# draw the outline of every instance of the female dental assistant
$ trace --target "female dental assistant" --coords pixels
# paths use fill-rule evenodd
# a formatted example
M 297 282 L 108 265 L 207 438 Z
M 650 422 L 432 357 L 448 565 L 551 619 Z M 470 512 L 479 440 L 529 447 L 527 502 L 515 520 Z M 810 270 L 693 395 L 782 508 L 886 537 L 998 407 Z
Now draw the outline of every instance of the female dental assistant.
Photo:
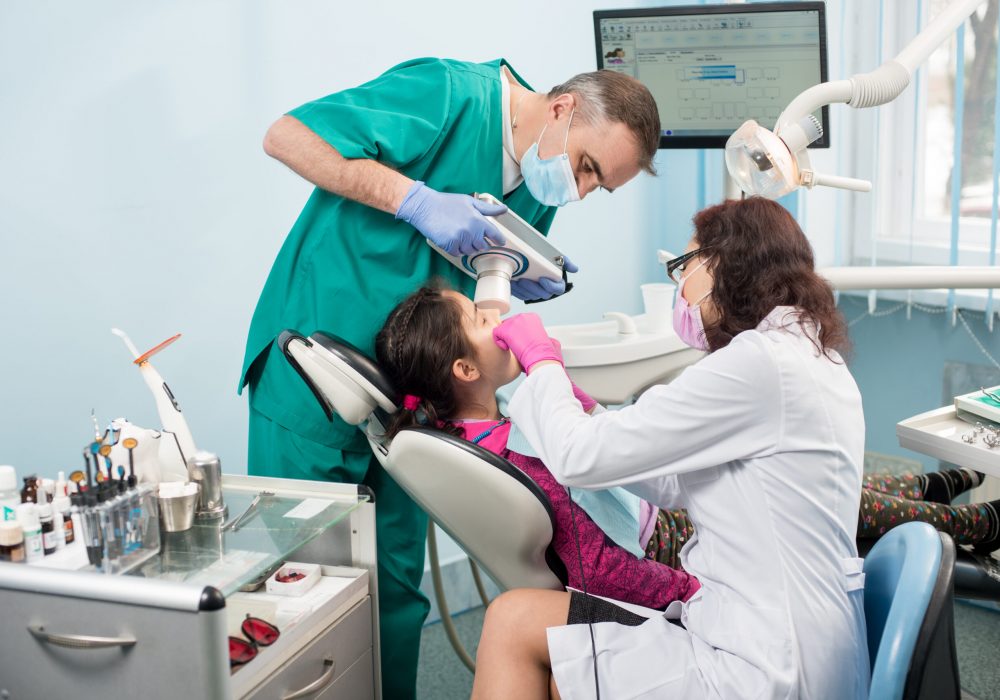
M 265 151 L 317 186 L 279 252 L 262 292 L 250 326 L 240 387 L 248 386 L 250 414 L 248 468 L 249 474 L 365 484 L 375 492 L 383 689 L 386 698 L 413 697 L 421 627 L 430 605 L 420 592 L 427 518 L 375 461 L 361 431 L 338 420 L 329 423 L 307 387 L 282 356 L 274 340 L 283 329 L 330 331 L 372 355 L 373 338 L 393 305 L 436 275 L 470 295 L 474 284 L 425 243 L 425 237 L 450 252 L 470 253 L 502 238 L 486 217 L 509 207 L 540 230 L 548 230 L 557 205 L 577 200 L 600 185 L 613 190 L 650 166 L 660 133 L 656 107 L 648 91 L 634 79 L 606 72 L 579 75 L 546 95 L 532 92 L 503 60 L 480 64 L 438 59 L 419 59 L 396 66 L 370 82 L 301 106 L 275 122 L 265 138 Z M 546 298 L 563 290 L 561 280 L 546 284 L 512 285 L 521 298 Z M 502 196 L 505 206 L 491 207 L 468 196 L 475 191 Z
M 667 267 L 681 273 L 673 326 L 683 340 L 711 353 L 669 385 L 650 388 L 630 407 L 590 417 L 575 399 L 558 353 L 533 315 L 513 317 L 493 331 L 501 347 L 510 347 L 529 375 L 512 397 L 510 415 L 560 482 L 577 489 L 622 486 L 661 507 L 686 507 L 697 530 L 680 554 L 683 567 L 702 583 L 689 602 L 671 605 L 679 615 L 679 626 L 658 613 L 649 619 L 597 609 L 593 633 L 601 695 L 608 698 L 867 698 L 869 670 L 862 602 L 863 578 L 854 540 L 862 478 L 864 424 L 859 391 L 836 349 L 846 343 L 845 328 L 828 285 L 815 274 L 810 246 L 790 215 L 774 201 L 750 199 L 711 207 L 695 217 L 695 236 L 686 254 Z M 562 698 L 595 697 L 594 653 L 587 624 L 587 606 L 582 595 L 543 591 L 513 591 L 490 604 L 479 649 L 473 697 L 549 697 L 549 669 Z

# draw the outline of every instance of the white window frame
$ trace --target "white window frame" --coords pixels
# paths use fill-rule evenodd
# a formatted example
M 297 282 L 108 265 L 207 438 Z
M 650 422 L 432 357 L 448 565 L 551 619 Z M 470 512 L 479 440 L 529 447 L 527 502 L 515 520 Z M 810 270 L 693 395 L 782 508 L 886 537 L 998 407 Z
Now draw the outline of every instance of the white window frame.
M 850 194 L 842 216 L 851 232 L 843 243 L 842 265 L 883 264 L 950 265 L 951 218 L 928 217 L 918 205 L 924 191 L 925 151 L 924 109 L 927 92 L 927 71 L 921 67 L 914 82 L 903 94 L 890 104 L 867 110 L 840 108 L 841 119 L 850 123 L 850 132 L 856 135 L 852 144 L 840 143 L 848 149 L 841 158 L 848 170 L 840 174 L 870 179 L 873 183 L 872 194 Z M 916 34 L 918 5 L 928 6 L 915 0 L 884 0 L 879 3 L 857 0 L 848 3 L 844 29 L 845 76 L 869 71 L 896 55 Z M 990 219 L 962 217 L 959 223 L 958 265 L 991 265 L 989 246 Z M 930 304 L 946 304 L 947 294 L 943 289 L 912 292 L 878 291 L 879 298 L 909 299 Z M 955 304 L 964 308 L 985 309 L 986 291 L 958 290 Z M 884 13 L 880 37 L 878 16 L 880 4 Z M 919 109 L 915 104 L 918 81 L 921 101 Z M 924 16 L 920 24 L 925 27 L 928 16 Z

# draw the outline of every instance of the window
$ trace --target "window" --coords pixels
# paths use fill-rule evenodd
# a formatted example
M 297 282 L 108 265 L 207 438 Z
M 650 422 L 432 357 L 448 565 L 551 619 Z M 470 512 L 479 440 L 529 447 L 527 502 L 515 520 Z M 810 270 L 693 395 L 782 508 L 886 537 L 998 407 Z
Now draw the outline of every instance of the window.
M 842 264 L 992 265 L 990 243 L 993 189 L 997 35 L 1000 0 L 987 0 L 965 24 L 962 103 L 956 110 L 957 33 L 925 59 L 909 88 L 892 103 L 870 110 L 842 109 L 834 115 L 837 130 L 847 122 L 855 143 L 843 155 L 842 173 L 873 180 L 873 194 L 849 195 L 844 215 L 846 235 Z M 928 22 L 949 4 L 948 0 L 903 1 L 849 2 L 850 10 L 844 14 L 845 72 L 831 78 L 869 71 L 898 54 Z M 986 292 L 975 290 L 958 290 L 958 305 L 984 309 Z M 959 176 L 957 244 L 953 250 L 952 179 Z M 939 292 L 914 292 L 912 298 L 943 305 L 945 297 Z M 956 117 L 961 114 L 960 168 L 955 167 Z M 880 297 L 900 296 L 889 292 L 879 292 Z

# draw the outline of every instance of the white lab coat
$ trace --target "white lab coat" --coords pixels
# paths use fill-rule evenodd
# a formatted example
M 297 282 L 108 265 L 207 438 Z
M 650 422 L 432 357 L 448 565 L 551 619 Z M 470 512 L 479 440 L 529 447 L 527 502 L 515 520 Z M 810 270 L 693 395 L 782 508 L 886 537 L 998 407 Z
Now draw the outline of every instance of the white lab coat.
M 757 329 L 739 334 L 727 347 L 708 355 L 669 385 L 650 388 L 632 406 L 590 417 L 582 411 L 560 366 L 538 368 L 518 389 L 509 406 L 511 416 L 561 484 L 584 489 L 623 486 L 662 508 L 686 507 L 697 531 L 681 552 L 682 566 L 701 581 L 701 589 L 685 604 L 674 604 L 686 629 L 668 623 L 661 613 L 637 628 L 608 623 L 594 624 L 602 698 L 827 698 L 842 700 L 867 697 L 869 666 L 862 602 L 863 580 L 855 542 L 862 476 L 864 425 L 860 395 L 847 367 L 818 353 L 790 307 L 777 307 Z M 553 673 L 563 699 L 594 698 L 591 641 L 586 624 L 549 628 L 548 637 Z

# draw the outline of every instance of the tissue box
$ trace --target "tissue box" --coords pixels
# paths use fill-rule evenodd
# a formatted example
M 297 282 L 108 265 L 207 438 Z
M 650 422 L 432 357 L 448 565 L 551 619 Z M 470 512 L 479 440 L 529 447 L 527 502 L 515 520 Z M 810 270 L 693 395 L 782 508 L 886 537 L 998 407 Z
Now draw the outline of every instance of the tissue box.
M 321 568 L 318 564 L 286 562 L 266 581 L 265 588 L 266 593 L 290 596 L 301 596 L 315 585 L 321 577 Z

